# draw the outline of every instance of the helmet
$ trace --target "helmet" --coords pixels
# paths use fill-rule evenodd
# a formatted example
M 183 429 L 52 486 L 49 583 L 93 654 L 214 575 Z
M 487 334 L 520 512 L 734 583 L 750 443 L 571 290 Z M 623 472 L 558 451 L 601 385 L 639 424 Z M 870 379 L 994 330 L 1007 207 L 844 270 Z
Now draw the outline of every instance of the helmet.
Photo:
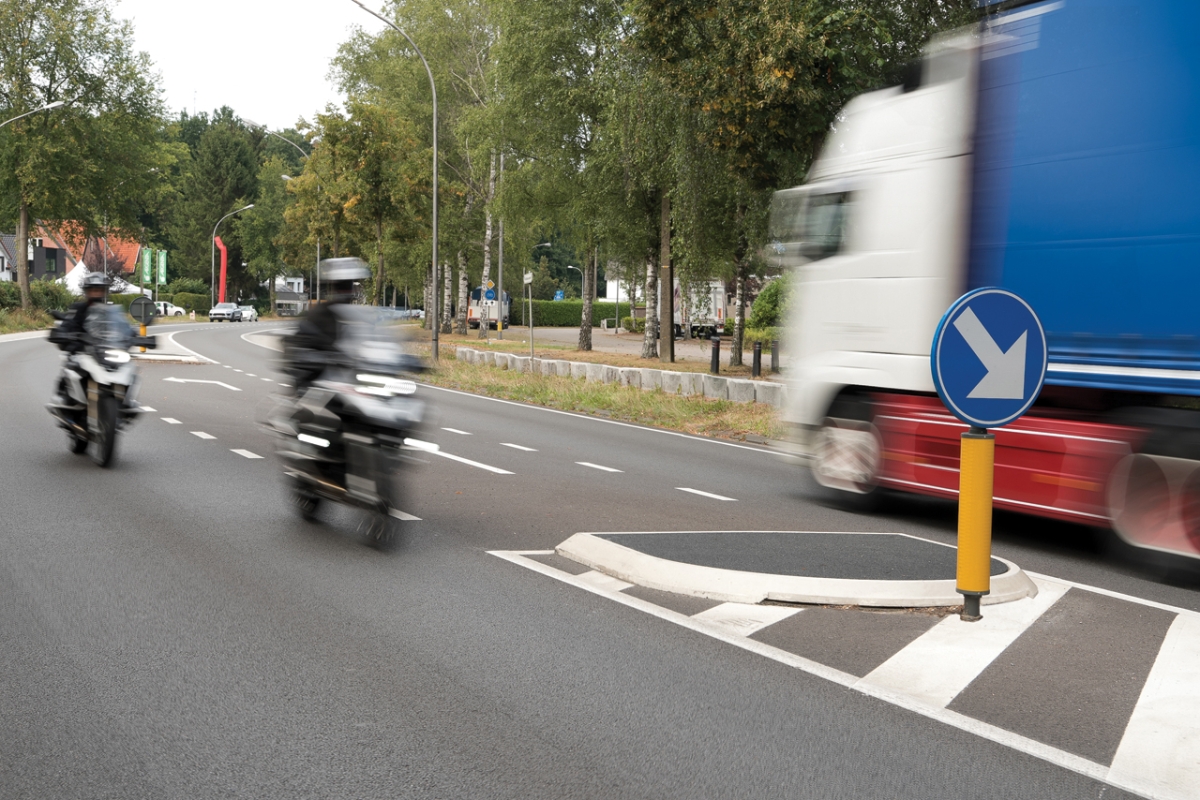
M 354 257 L 324 259 L 320 264 L 320 283 L 327 287 L 323 292 L 324 299 L 332 303 L 345 303 L 354 300 L 356 284 L 370 277 L 370 272 L 364 260 Z
M 94 288 L 107 289 L 111 283 L 109 279 L 103 272 L 90 272 L 82 279 L 82 289 Z

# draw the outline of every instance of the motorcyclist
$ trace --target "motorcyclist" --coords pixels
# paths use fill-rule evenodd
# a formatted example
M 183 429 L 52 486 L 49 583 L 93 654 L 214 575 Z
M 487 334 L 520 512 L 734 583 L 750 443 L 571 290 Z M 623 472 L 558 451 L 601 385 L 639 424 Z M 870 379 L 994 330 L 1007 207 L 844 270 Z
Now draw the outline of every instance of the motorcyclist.
M 61 329 L 63 333 L 84 333 L 87 316 L 92 306 L 104 303 L 110 283 L 109 279 L 105 274 L 98 272 L 91 272 L 83 278 L 82 285 L 84 299 L 71 305 L 69 309 L 70 315 L 62 322 Z M 78 341 L 68 341 L 62 347 L 69 352 L 78 351 L 82 346 Z
M 303 315 L 296 332 L 285 341 L 285 357 L 287 370 L 296 382 L 296 393 L 299 394 L 321 376 L 326 367 L 338 361 L 339 321 L 336 306 L 350 303 L 356 298 L 359 284 L 371 275 L 365 262 L 357 257 L 324 259 L 320 264 L 322 301 Z

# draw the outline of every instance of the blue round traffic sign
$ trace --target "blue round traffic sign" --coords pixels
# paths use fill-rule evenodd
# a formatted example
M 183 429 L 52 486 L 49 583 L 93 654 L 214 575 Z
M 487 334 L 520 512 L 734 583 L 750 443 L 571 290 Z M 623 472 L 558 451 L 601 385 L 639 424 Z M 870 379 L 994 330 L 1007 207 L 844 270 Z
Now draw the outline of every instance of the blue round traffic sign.
M 490 301 L 494 301 L 496 298 L 496 291 L 493 289 L 487 289 L 484 295 L 486 300 Z
M 949 410 L 960 419 L 972 426 L 987 428 L 1003 426 L 1017 419 L 1030 408 L 1040 393 L 1045 377 L 1048 358 L 1045 332 L 1034 310 L 1020 297 L 1004 289 L 988 287 L 972 290 L 954 302 L 938 324 L 931 347 L 931 368 L 937 393 Z

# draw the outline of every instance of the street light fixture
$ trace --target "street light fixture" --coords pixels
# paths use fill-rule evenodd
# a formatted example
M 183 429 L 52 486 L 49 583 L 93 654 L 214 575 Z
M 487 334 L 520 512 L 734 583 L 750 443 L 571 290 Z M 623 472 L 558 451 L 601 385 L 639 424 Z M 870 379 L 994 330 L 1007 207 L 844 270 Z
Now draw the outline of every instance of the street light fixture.
M 567 265 L 567 269 L 574 270 L 580 273 L 581 277 L 581 292 L 580 296 L 582 300 L 584 289 L 583 283 L 584 279 L 584 275 L 581 269 L 571 265 Z
M 243 118 L 244 122 L 251 127 L 263 129 L 266 134 L 271 135 L 287 143 L 297 149 L 300 153 L 302 157 L 306 158 L 310 155 L 302 149 L 299 145 L 289 139 L 261 124 L 247 118 Z
M 210 239 L 211 260 L 210 279 L 210 305 L 215 304 L 215 240 L 218 227 L 224 220 L 241 212 L 254 208 L 254 204 L 252 203 L 229 213 L 218 220 L 212 232 Z
M 54 109 L 64 105 L 66 101 L 61 100 L 57 100 L 33 110 L 12 118 L 0 124 L 0 129 L 10 123 L 39 112 L 41 111 Z
M 360 0 L 350 0 L 362 9 L 386 24 L 405 38 L 420 58 L 425 68 L 431 86 L 432 108 L 432 285 L 431 295 L 433 315 L 431 352 L 433 361 L 438 362 L 438 336 L 440 321 L 437 314 L 438 276 L 438 132 L 436 87 L 431 70 L 422 52 L 408 35 L 390 20 L 366 7 Z

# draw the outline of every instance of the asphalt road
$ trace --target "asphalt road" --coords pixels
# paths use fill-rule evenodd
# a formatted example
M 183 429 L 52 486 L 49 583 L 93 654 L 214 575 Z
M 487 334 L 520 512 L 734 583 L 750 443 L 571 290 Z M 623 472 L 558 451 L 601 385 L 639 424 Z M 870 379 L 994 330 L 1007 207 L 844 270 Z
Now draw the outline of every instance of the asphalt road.
M 550 549 L 576 531 L 723 529 L 900 531 L 951 542 L 955 528 L 952 503 L 898 499 L 870 516 L 824 506 L 807 479 L 759 448 L 699 439 L 428 388 L 432 417 L 424 436 L 463 461 L 434 455 L 412 479 L 404 510 L 414 515 L 398 552 L 383 555 L 360 544 L 350 511 L 324 510 L 322 524 L 302 524 L 287 504 L 270 438 L 257 427 L 280 383 L 272 352 L 241 338 L 271 325 L 203 325 L 183 328 L 176 341 L 218 362 L 212 365 L 148 364 L 141 401 L 153 409 L 121 441 L 116 467 L 105 471 L 71 453 L 43 407 L 59 362 L 54 348 L 40 340 L 0 342 L 0 462 L 4 470 L 0 541 L 0 797 L 765 798 L 1121 797 L 1115 788 L 520 568 L 487 551 Z M 1191 577 L 1131 565 L 1091 530 L 1000 513 L 994 551 L 1031 570 L 1195 610 L 1200 609 L 1200 585 Z

